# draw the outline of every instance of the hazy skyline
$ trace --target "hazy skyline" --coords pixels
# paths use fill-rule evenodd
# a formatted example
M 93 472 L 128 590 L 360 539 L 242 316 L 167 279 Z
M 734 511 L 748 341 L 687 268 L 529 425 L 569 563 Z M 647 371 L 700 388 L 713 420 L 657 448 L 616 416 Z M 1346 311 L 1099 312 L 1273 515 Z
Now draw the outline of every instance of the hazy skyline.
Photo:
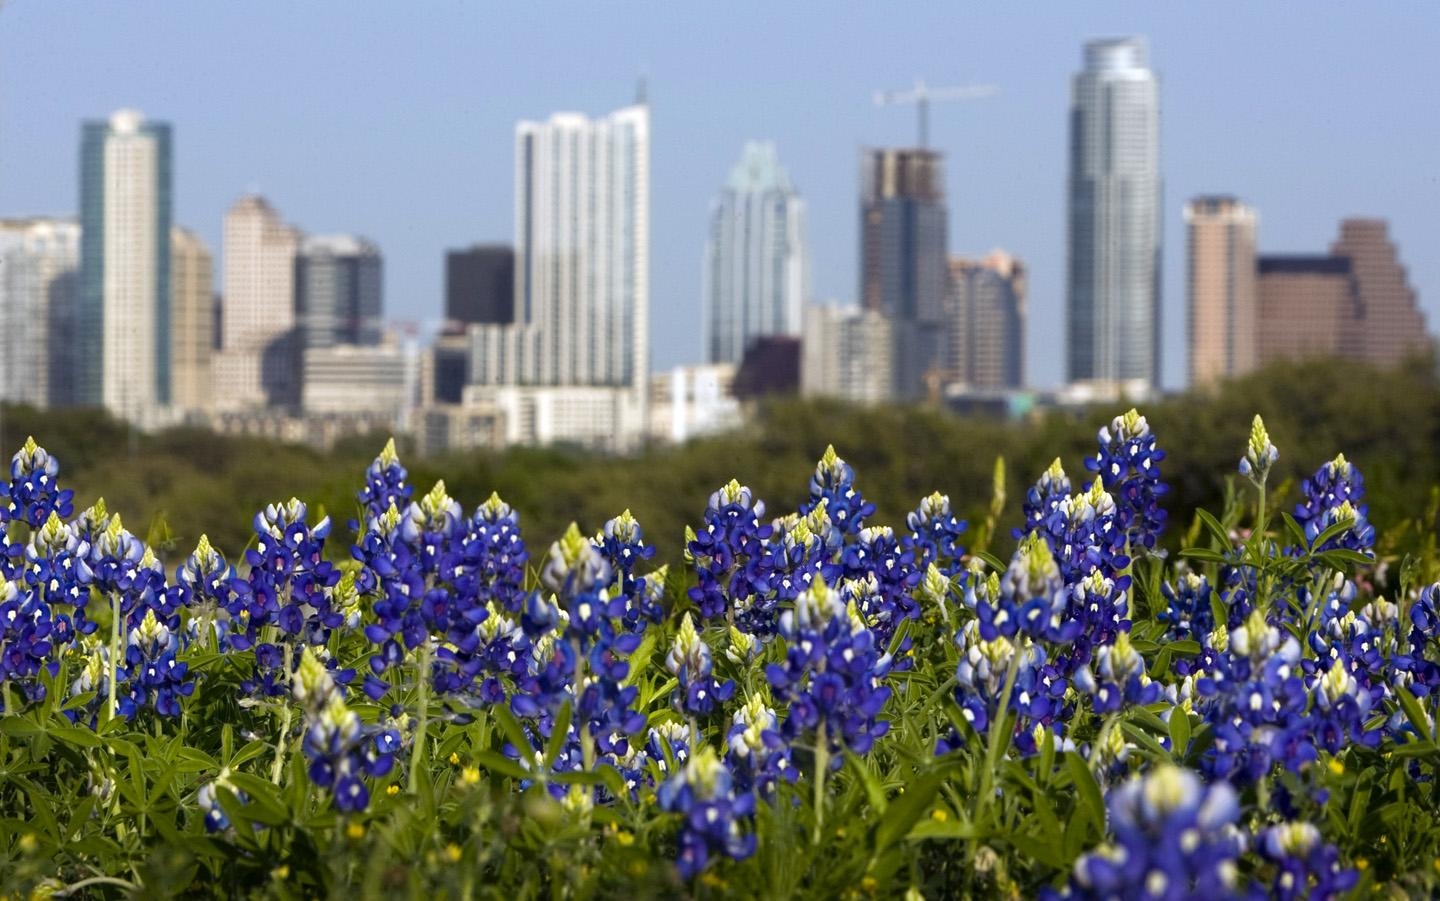
M 80 124 L 130 105 L 174 126 L 175 223 L 195 229 L 219 257 L 223 214 L 246 189 L 260 189 L 289 221 L 311 232 L 353 232 L 375 240 L 385 257 L 387 318 L 436 319 L 443 311 L 445 249 L 513 239 L 515 123 L 565 110 L 601 115 L 631 102 L 639 74 L 647 73 L 652 107 L 651 312 L 655 368 L 701 360 L 701 269 L 711 200 L 747 139 L 773 140 L 806 204 L 816 298 L 856 301 L 860 148 L 912 144 L 916 129 L 914 108 L 873 106 L 873 90 L 906 87 L 918 74 L 934 85 L 981 82 L 999 85 L 997 97 L 932 107 L 931 145 L 946 152 L 950 250 L 975 256 L 1001 246 L 1029 265 L 1029 380 L 1045 387 L 1063 378 L 1066 168 L 1069 85 L 1088 37 L 1144 35 L 1160 82 L 1164 265 L 1164 385 L 1176 388 L 1184 379 L 1185 236 L 1182 204 L 1197 193 L 1235 193 L 1258 211 L 1260 252 L 1325 252 L 1347 214 L 1386 217 L 1433 330 L 1440 328 L 1440 128 L 1429 96 L 1440 73 L 1432 49 L 1440 39 L 1440 15 L 1427 5 L 1357 5 L 1298 14 L 1293 6 L 1109 4 L 978 11 L 937 4 L 860 10 L 736 3 L 706 7 L 336 3 L 179 6 L 150 0 L 122 5 L 11 0 L 0 12 L 0 216 L 77 212 Z

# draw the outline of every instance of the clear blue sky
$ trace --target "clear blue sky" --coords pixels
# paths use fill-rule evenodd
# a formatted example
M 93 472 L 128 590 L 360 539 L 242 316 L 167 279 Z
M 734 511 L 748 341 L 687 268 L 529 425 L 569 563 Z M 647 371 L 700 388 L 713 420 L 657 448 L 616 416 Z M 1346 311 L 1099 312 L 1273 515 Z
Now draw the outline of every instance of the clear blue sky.
M 387 261 L 387 312 L 396 318 L 431 319 L 441 314 L 444 248 L 512 237 L 514 122 L 564 109 L 601 114 L 632 99 L 638 73 L 648 72 L 652 107 L 652 312 L 656 367 L 699 359 L 700 264 L 708 205 L 746 139 L 771 138 L 808 203 L 817 296 L 855 300 L 858 153 L 861 146 L 914 142 L 913 111 L 872 106 L 873 89 L 903 87 L 922 74 L 934 85 L 989 81 L 1002 89 L 994 99 L 935 107 L 931 142 L 948 153 L 951 250 L 976 253 L 1003 246 L 1031 264 L 1029 377 L 1038 386 L 1059 382 L 1063 364 L 1064 191 L 1068 87 L 1086 37 L 1145 34 L 1161 81 L 1164 180 L 1166 383 L 1180 384 L 1184 366 L 1184 200 L 1201 191 L 1235 193 L 1259 208 L 1261 251 L 1323 251 L 1344 214 L 1388 217 L 1433 326 L 1440 324 L 1440 10 L 1431 3 L 1038 4 L 975 10 L 948 3 L 844 5 L 792 3 L 463 3 L 456 0 L 203 3 L 10 0 L 0 11 L 0 215 L 74 213 L 79 122 L 130 104 L 176 127 L 176 222 L 198 230 L 219 256 L 222 215 L 238 194 L 257 186 L 292 221 L 310 232 L 354 231 L 379 241 Z

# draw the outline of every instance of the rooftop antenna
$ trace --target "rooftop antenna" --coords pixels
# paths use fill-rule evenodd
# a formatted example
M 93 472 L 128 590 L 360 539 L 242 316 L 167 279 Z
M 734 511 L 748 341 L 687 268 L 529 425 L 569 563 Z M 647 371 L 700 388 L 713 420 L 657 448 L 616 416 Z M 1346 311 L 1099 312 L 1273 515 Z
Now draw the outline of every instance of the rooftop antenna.
M 987 84 L 930 88 L 923 79 L 917 76 L 914 86 L 908 90 L 890 91 L 876 90 L 873 95 L 875 106 L 913 104 L 917 107 L 918 129 L 918 147 L 925 149 L 928 144 L 929 118 L 929 106 L 931 102 L 945 102 L 988 98 L 998 93 L 998 86 Z

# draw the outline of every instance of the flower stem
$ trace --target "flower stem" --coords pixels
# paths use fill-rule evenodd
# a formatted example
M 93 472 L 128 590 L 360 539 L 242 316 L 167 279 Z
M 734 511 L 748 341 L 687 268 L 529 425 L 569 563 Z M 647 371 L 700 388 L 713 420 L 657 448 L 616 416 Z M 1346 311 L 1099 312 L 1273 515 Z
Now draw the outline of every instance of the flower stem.
M 993 801 L 994 778 L 998 767 L 1002 734 L 1007 731 L 1009 703 L 1017 677 L 1022 652 L 1021 637 L 1017 635 L 1013 653 L 1009 662 L 1002 687 L 998 711 L 990 723 L 988 731 L 985 764 L 981 771 L 980 790 L 977 800 L 976 822 L 982 822 Z
M 428 727 L 430 664 L 430 641 L 428 636 L 420 645 L 417 677 L 419 697 L 418 702 L 418 726 L 413 746 L 408 784 L 409 791 L 413 794 L 418 791 L 420 769 L 424 761 L 424 751 Z
M 817 730 L 815 752 L 814 824 L 813 844 L 819 845 L 822 833 L 825 805 L 825 785 L 829 767 L 830 756 L 824 720 L 822 720 Z
M 290 683 L 293 676 L 291 665 L 291 645 L 287 642 L 282 642 L 283 664 L 285 676 L 286 694 L 282 701 L 281 720 L 281 728 L 276 744 L 276 756 L 272 765 L 271 780 L 276 786 L 280 784 L 284 766 L 285 756 L 285 748 L 291 724 Z
M 118 680 L 122 614 L 120 593 L 112 593 L 112 617 L 111 638 L 107 663 L 108 675 L 107 720 L 113 720 L 117 711 L 117 684 Z

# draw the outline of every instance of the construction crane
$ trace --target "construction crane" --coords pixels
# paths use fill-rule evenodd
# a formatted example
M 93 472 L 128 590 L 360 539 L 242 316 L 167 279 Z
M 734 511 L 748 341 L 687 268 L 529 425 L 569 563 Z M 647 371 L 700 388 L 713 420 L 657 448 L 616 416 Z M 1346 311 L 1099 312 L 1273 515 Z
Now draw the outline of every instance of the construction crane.
M 907 90 L 874 92 L 874 104 L 878 106 L 913 104 L 917 107 L 918 121 L 918 147 L 927 148 L 929 123 L 929 106 L 931 102 L 942 102 L 981 99 L 995 95 L 999 91 L 996 85 L 970 85 L 930 88 L 922 78 L 917 77 L 913 88 Z

